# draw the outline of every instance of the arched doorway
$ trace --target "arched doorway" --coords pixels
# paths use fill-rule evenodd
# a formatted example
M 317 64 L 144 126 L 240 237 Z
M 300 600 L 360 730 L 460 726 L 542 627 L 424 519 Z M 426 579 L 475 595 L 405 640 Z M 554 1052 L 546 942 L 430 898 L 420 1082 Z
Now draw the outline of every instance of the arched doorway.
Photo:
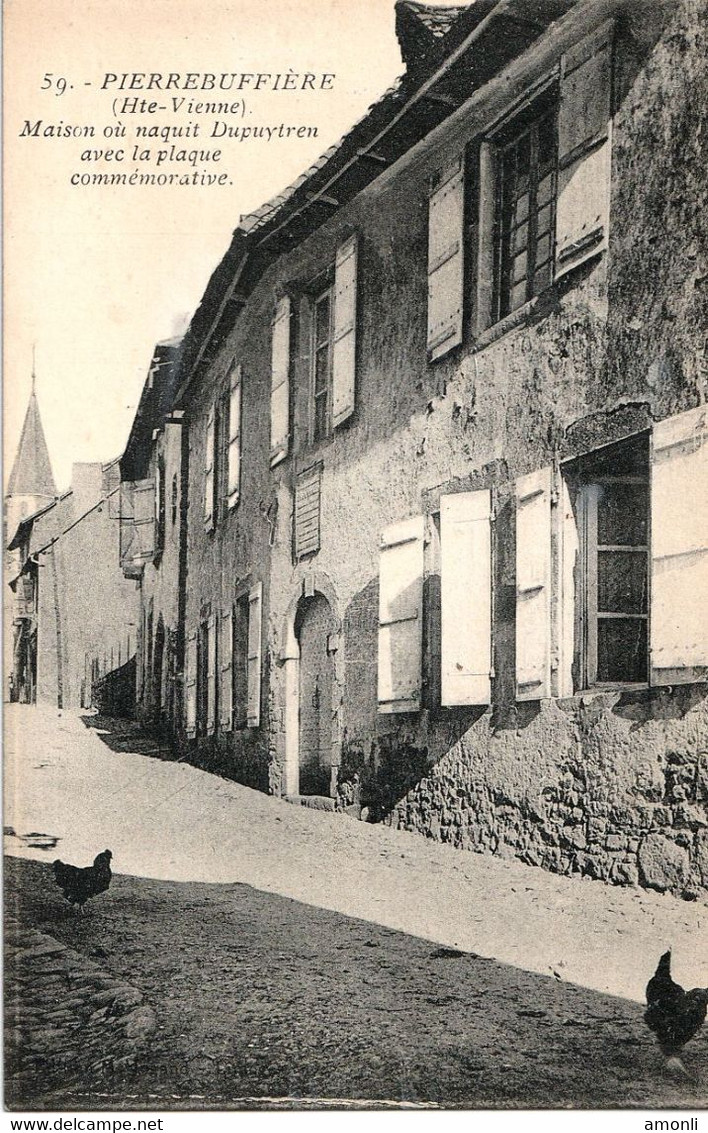
M 315 593 L 311 597 L 303 598 L 298 605 L 294 629 L 299 648 L 298 703 L 298 750 L 299 794 L 330 796 L 332 769 L 334 666 L 329 646 L 329 639 L 334 630 L 334 617 L 329 603 L 322 593 Z

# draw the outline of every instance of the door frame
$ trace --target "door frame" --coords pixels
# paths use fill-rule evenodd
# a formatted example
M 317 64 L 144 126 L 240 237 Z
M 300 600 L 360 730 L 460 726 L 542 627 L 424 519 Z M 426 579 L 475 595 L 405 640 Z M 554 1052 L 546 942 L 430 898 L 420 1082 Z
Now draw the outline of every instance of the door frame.
M 304 600 L 320 595 L 328 602 L 331 611 L 333 629 L 328 638 L 328 652 L 332 657 L 332 693 L 331 716 L 332 722 L 330 792 L 332 798 L 336 792 L 337 773 L 341 760 L 342 711 L 343 697 L 343 652 L 341 644 L 341 621 L 336 593 L 330 580 L 323 572 L 307 574 L 291 600 L 284 618 L 282 639 L 283 645 L 280 656 L 284 671 L 285 700 L 284 711 L 285 752 L 284 769 L 284 795 L 289 796 L 299 795 L 300 782 L 299 754 L 300 708 L 300 647 L 295 631 L 297 613 Z

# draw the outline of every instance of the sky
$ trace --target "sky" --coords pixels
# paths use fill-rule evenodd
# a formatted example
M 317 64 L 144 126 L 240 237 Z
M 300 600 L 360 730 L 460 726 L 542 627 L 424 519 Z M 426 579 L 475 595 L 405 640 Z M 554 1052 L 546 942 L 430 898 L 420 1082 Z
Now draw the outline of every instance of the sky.
M 156 342 L 180 331 L 193 312 L 241 217 L 280 191 L 357 121 L 403 70 L 394 28 L 394 0 L 279 0 L 261 4 L 233 0 L 4 0 L 3 98 L 4 102 L 4 485 L 9 477 L 31 388 L 32 360 L 35 351 L 36 389 L 58 490 L 69 487 L 72 462 L 110 460 L 123 450 Z M 174 74 L 211 73 L 285 74 L 334 74 L 321 89 L 285 89 L 271 78 L 257 91 L 208 92 L 180 88 L 159 92 L 119 87 L 122 74 Z M 239 101 L 243 112 L 215 118 L 233 124 L 316 126 L 317 135 L 274 139 L 210 138 L 215 117 L 188 112 L 188 100 L 175 111 L 172 98 Z M 193 173 L 227 173 L 222 185 L 73 185 L 70 178 L 109 172 Z M 201 129 L 198 138 L 135 139 L 135 126 L 184 127 L 196 122 Z M 155 101 L 166 110 L 132 112 L 125 98 Z M 221 149 L 219 162 L 198 156 L 179 163 L 177 153 Z M 92 126 L 94 137 L 58 136 L 65 128 Z M 133 161 L 133 145 L 152 151 L 146 164 Z M 125 129 L 125 138 L 103 136 L 117 126 Z M 156 166 L 157 150 L 176 148 Z M 105 152 L 123 149 L 122 165 Z M 104 87 L 106 74 L 120 76 Z

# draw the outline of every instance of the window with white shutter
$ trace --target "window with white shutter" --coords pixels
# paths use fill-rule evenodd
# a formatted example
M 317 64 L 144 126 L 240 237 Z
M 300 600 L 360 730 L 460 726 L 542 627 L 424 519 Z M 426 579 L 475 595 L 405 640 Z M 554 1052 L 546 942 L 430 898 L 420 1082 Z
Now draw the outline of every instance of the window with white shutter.
M 381 543 L 379 585 L 378 676 L 378 705 L 380 713 L 408 712 L 420 710 L 421 704 L 422 662 L 422 621 L 424 546 L 424 517 L 416 516 L 391 525 L 383 533 Z
M 440 504 L 441 580 L 441 662 L 442 704 L 446 706 L 486 704 L 490 702 L 492 660 L 491 639 L 491 496 L 488 489 L 442 496 Z
M 229 393 L 227 467 L 227 502 L 228 508 L 232 508 L 238 503 L 240 496 L 241 456 L 241 413 L 242 369 L 241 365 L 234 364 L 231 371 Z
M 232 608 L 221 612 L 219 628 L 219 644 L 218 655 L 219 677 L 219 693 L 218 697 L 219 711 L 219 721 L 221 730 L 225 732 L 230 731 L 233 725 L 233 619 Z
M 552 696 L 551 681 L 552 646 L 551 629 L 552 575 L 551 537 L 551 508 L 553 471 L 550 466 L 519 478 L 516 483 L 516 699 L 522 701 L 546 698 Z
M 557 278 L 606 248 L 608 236 L 611 165 L 611 114 L 612 22 L 608 23 L 584 39 L 562 57 L 558 130 L 558 196 L 556 214 L 555 274 Z
M 290 410 L 290 341 L 291 307 L 290 297 L 285 296 L 278 302 L 272 326 L 271 359 L 271 449 L 270 462 L 272 467 L 278 463 L 287 455 L 289 448 Z
M 654 686 L 708 680 L 708 408 L 704 405 L 654 424 L 651 452 L 651 682 Z
M 215 470 L 215 415 L 213 406 L 209 412 L 206 424 L 204 467 L 204 504 L 203 508 L 205 528 L 210 531 L 214 525 Z
M 357 274 L 357 240 L 353 235 L 337 249 L 335 264 L 332 362 L 332 424 L 335 429 L 352 415 L 355 404 Z
M 648 682 L 649 552 L 649 436 L 646 432 L 596 450 L 565 464 L 563 470 L 576 519 L 579 560 L 576 575 L 576 672 L 581 688 L 644 685 Z M 571 564 L 565 561 L 560 579 L 565 584 Z M 563 521 L 564 541 L 572 525 Z M 567 608 L 561 612 L 567 628 L 569 613 Z M 560 630 L 561 644 L 568 635 Z
M 262 607 L 262 583 L 258 582 L 249 593 L 247 677 L 248 690 L 247 727 L 258 727 L 260 723 L 261 677 Z
M 463 160 L 461 156 L 444 171 L 431 192 L 429 203 L 428 246 L 428 301 L 427 350 L 431 360 L 440 357 L 462 341 L 463 293 L 464 186 Z
M 192 738 L 196 737 L 197 723 L 197 634 L 196 631 L 187 635 L 185 662 L 185 695 L 184 699 L 185 713 L 185 728 L 187 737 Z

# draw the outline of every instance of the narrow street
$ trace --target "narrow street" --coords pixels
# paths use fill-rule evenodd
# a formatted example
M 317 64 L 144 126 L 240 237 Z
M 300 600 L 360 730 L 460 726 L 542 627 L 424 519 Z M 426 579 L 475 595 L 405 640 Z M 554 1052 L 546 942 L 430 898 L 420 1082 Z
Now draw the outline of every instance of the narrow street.
M 643 990 L 661 952 L 672 947 L 675 978 L 688 987 L 708 979 L 708 911 L 707 904 L 556 876 L 515 862 L 464 854 L 408 834 L 290 805 L 168 759 L 167 753 L 110 722 L 47 709 L 12 706 L 6 711 L 5 850 L 6 925 L 26 966 L 24 982 L 5 994 L 14 1058 L 28 1057 L 22 1092 L 5 1097 L 15 1108 L 198 1108 L 261 1107 L 267 1098 L 347 1099 L 464 1107 L 701 1108 L 708 1097 L 708 1029 L 686 1048 L 687 1081 L 670 1078 L 642 1018 Z M 71 1061 L 64 1056 L 85 1031 L 96 1044 L 112 1020 L 99 1010 L 89 1019 L 80 988 L 90 986 L 92 1010 L 105 988 L 146 1020 L 154 1017 L 133 1057 Z M 111 890 L 90 902 L 83 916 L 67 908 L 52 878 L 53 858 L 85 866 L 106 846 L 114 852 Z

